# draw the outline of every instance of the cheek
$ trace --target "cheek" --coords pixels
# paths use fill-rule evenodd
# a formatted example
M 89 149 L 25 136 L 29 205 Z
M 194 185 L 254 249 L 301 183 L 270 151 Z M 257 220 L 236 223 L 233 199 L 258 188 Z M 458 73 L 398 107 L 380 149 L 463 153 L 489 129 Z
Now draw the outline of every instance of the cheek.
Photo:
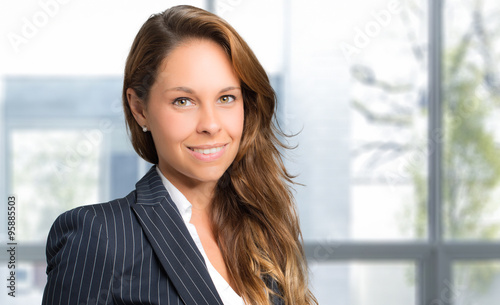
M 230 135 L 236 140 L 240 140 L 242 135 L 244 123 L 244 114 L 243 107 L 238 107 L 228 118 L 226 122 L 227 122 L 226 127 Z
M 159 142 L 167 143 L 171 145 L 174 145 L 183 141 L 190 134 L 190 130 L 189 123 L 192 120 L 186 120 L 186 118 L 181 116 L 170 113 L 165 114 L 160 116 L 155 117 L 155 129 L 153 132 L 157 134 Z

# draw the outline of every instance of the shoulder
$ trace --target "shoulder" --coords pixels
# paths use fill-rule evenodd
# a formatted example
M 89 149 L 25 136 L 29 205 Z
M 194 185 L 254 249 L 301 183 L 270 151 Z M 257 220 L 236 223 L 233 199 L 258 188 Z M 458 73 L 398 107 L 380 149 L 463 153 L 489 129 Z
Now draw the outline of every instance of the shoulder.
M 132 192 L 124 198 L 117 199 L 104 203 L 80 206 L 67 211 L 59 215 L 53 223 L 48 235 L 46 249 L 47 258 L 54 256 L 63 248 L 69 244 L 73 244 L 76 241 L 80 241 L 84 238 L 89 239 L 93 238 L 104 239 L 108 239 L 110 231 L 109 227 L 114 225 L 118 218 L 124 218 L 124 214 L 130 213 L 130 207 L 135 201 L 135 192 Z
M 58 231 L 64 231 L 79 230 L 96 222 L 105 223 L 117 218 L 115 214 L 121 214 L 125 211 L 130 210 L 130 206 L 135 202 L 135 190 L 125 197 L 107 202 L 89 205 L 80 206 L 67 211 L 59 215 L 54 222 L 51 228 L 49 235 Z
M 133 204 L 134 191 L 126 197 L 105 203 L 82 206 L 67 211 L 58 216 L 51 227 L 47 241 L 46 249 L 47 267 L 47 283 L 42 304 L 88 304 L 90 299 L 84 299 L 91 296 L 102 297 L 106 300 L 110 298 L 109 284 L 112 280 L 112 276 L 115 265 L 116 257 L 120 254 L 114 240 L 115 231 L 111 228 L 122 227 L 112 223 L 126 218 L 126 211 L 130 211 L 130 205 Z

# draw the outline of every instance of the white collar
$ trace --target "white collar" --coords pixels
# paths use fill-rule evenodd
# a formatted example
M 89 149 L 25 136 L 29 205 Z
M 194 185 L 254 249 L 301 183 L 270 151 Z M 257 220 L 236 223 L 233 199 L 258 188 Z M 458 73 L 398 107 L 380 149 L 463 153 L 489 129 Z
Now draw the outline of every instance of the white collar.
M 156 170 L 160 177 L 166 189 L 180 213 L 180 214 L 183 219 L 185 223 L 189 223 L 191 218 L 192 212 L 192 205 L 182 193 L 165 177 L 156 165 Z

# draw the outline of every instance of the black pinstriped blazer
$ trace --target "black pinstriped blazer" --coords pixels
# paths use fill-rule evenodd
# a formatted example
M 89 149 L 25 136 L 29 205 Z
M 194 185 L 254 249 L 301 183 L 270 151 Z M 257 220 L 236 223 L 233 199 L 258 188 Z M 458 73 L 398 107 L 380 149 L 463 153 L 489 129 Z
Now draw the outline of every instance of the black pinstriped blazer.
M 172 201 L 154 167 L 136 184 L 136 189 L 124 198 L 105 203 L 79 207 L 64 213 L 57 218 L 49 233 L 46 250 L 48 279 L 43 296 L 43 305 L 67 305 L 138 304 L 144 305 L 157 304 L 223 304 L 210 277 L 204 260 L 191 237 L 175 205 Z M 274 283 L 267 283 L 275 292 L 279 291 Z M 281 304 L 280 300 L 274 298 L 273 304 Z

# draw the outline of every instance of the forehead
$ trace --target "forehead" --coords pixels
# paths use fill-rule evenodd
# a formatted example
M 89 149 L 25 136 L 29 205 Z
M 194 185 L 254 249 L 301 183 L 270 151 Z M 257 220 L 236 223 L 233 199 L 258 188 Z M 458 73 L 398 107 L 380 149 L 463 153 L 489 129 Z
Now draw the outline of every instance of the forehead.
M 239 80 L 235 72 L 229 57 L 220 45 L 210 40 L 202 39 L 194 39 L 182 43 L 171 51 L 163 61 L 158 72 L 157 83 L 172 86 L 186 86 L 190 87 L 209 86 L 220 86 L 239 85 Z

